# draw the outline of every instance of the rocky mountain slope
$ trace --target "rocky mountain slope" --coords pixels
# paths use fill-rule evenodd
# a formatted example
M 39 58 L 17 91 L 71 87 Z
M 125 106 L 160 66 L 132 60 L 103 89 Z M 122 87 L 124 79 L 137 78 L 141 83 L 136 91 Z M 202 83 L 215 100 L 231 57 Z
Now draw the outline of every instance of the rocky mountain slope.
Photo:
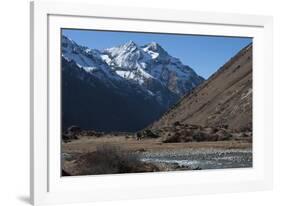
M 164 111 L 164 109 L 160 107 L 157 101 L 138 86 L 132 84 L 128 85 L 127 82 L 118 82 L 118 87 L 114 87 L 114 81 L 109 85 L 106 84 L 97 77 L 93 75 L 89 76 L 87 72 L 77 66 L 74 62 L 69 62 L 64 60 L 62 61 L 63 69 L 62 74 L 63 78 L 62 83 L 62 125 L 64 129 L 68 128 L 71 125 L 78 125 L 84 129 L 93 129 L 97 131 L 107 132 L 116 131 L 125 131 L 132 132 L 144 127 L 150 122 L 158 118 Z
M 248 45 L 232 58 L 206 81 L 183 98 L 158 121 L 153 124 L 152 128 L 157 129 L 167 127 L 169 127 L 178 122 L 181 124 L 191 124 L 212 127 L 226 128 L 239 131 L 244 130 L 252 130 L 252 45 Z
M 154 42 L 143 46 L 139 46 L 135 43 L 130 41 L 123 45 L 103 50 L 103 51 L 92 49 L 79 45 L 65 36 L 62 36 L 62 99 L 63 129 L 71 125 L 78 125 L 85 129 L 91 129 L 108 132 L 113 131 L 128 131 L 132 132 L 143 128 L 158 118 L 182 96 L 190 91 L 202 82 L 203 78 L 199 76 L 189 67 L 181 63 L 180 60 L 169 55 L 161 46 Z

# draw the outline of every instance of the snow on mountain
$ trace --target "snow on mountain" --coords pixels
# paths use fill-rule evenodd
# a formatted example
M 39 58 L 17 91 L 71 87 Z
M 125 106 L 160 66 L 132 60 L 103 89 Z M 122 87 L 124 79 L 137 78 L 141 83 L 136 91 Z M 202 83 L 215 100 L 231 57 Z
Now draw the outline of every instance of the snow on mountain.
M 121 78 L 113 71 L 111 69 L 101 56 L 101 55 L 100 51 L 79 45 L 72 40 L 68 38 L 64 35 L 62 38 L 62 57 L 66 59 L 68 61 L 73 61 L 75 62 L 77 66 L 83 69 L 87 72 L 96 76 L 105 81 L 112 79 L 117 79 L 121 80 Z
M 156 41 L 143 46 L 138 46 L 135 42 L 131 41 L 119 46 L 106 49 L 101 51 L 82 46 L 79 45 L 72 40 L 64 36 L 62 37 L 62 55 L 66 60 L 75 62 L 77 66 L 83 69 L 90 74 L 97 76 L 109 84 L 113 84 L 118 88 L 116 81 L 137 84 L 150 95 L 154 95 L 160 103 L 168 107 L 172 105 L 176 100 L 201 83 L 204 79 L 196 74 L 189 66 L 182 64 L 180 60 L 168 54 Z
M 186 65 L 182 64 L 179 59 L 171 56 L 158 44 L 153 42 L 144 46 L 143 45 L 143 50 L 150 55 L 153 60 L 151 64 L 148 68 L 148 72 L 155 78 L 157 79 L 173 92 L 181 96 L 185 94 L 188 91 L 200 84 L 204 79 L 196 74 L 193 69 Z
M 111 68 L 120 76 L 123 78 L 133 80 L 139 83 L 139 84 L 143 84 L 145 80 L 149 78 L 154 78 L 150 74 L 145 71 L 146 66 L 147 68 L 147 63 L 150 61 L 151 57 L 142 50 L 137 44 L 132 41 L 130 41 L 125 44 L 120 46 L 107 49 L 103 51 L 103 56 L 104 60 L 106 55 L 106 61 Z
M 110 59 L 111 59 L 110 64 L 110 66 L 115 67 L 126 68 L 127 70 L 130 69 L 132 70 L 140 68 L 141 69 L 145 68 L 145 67 L 144 63 L 150 60 L 150 56 L 143 51 L 137 44 L 132 41 L 129 41 L 123 45 L 104 50 L 104 53 L 108 54 Z
M 77 65 L 84 68 L 88 68 L 93 67 L 93 70 L 98 64 L 96 63 L 104 63 L 99 61 L 101 60 L 100 56 L 100 52 L 98 50 L 88 49 L 90 48 L 80 46 L 77 44 L 72 40 L 64 36 L 63 35 L 62 42 L 62 56 L 66 58 L 67 60 L 71 60 L 75 61 Z M 101 69 L 99 68 L 101 67 L 97 68 L 95 69 Z M 100 65 L 104 66 L 103 64 Z
M 155 58 L 162 59 L 160 58 L 164 59 L 168 57 L 169 59 L 169 56 L 167 52 L 157 43 L 155 42 L 151 42 L 151 43 L 146 45 L 142 47 L 143 51 L 144 51 L 149 54 L 152 58 L 153 59 L 157 59 Z
M 129 79 L 136 81 L 141 84 L 145 84 L 146 81 L 151 81 L 151 79 L 158 81 L 170 90 L 170 91 L 179 95 L 184 95 L 188 91 L 199 84 L 203 81 L 202 77 L 198 76 L 190 67 L 182 64 L 179 59 L 176 58 L 169 55 L 160 45 L 155 42 L 140 47 L 132 41 L 126 42 L 126 44 L 104 50 L 103 53 L 106 58 L 106 62 L 115 70 L 117 74 L 124 78 Z

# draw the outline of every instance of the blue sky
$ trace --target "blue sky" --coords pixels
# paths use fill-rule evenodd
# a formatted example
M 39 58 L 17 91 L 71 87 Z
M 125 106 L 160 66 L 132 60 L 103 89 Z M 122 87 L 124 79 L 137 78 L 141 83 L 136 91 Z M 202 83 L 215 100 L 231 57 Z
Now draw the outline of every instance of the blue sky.
M 188 65 L 195 70 L 195 72 L 205 78 L 207 78 L 221 67 L 228 60 L 240 50 L 251 42 L 253 38 L 239 37 L 205 36 L 195 35 L 187 35 L 165 34 L 147 33 L 125 32 L 105 31 L 85 30 L 63 29 L 62 33 L 73 40 L 77 43 L 84 46 L 95 49 L 104 49 L 123 44 L 130 40 L 132 40 L 140 46 L 154 41 L 158 43 L 171 55 L 180 59 L 184 64 Z

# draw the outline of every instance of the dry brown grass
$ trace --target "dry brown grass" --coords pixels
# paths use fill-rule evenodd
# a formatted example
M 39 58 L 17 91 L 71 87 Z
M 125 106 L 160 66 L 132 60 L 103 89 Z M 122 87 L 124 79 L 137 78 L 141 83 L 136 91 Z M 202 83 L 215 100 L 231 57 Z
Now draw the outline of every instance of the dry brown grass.
M 149 151 L 163 151 L 185 149 L 208 148 L 217 148 L 226 149 L 230 148 L 235 149 L 243 149 L 252 147 L 252 143 L 250 142 L 238 140 L 222 141 L 195 142 L 168 143 L 162 143 L 162 139 L 150 139 L 138 140 L 131 138 L 126 138 L 125 136 L 113 137 L 106 136 L 101 138 L 96 138 L 84 136 L 80 136 L 79 139 L 62 145 L 62 151 L 68 153 L 85 153 L 94 152 L 99 145 L 109 144 L 118 147 L 122 147 L 129 151 L 138 151 L 142 150 Z

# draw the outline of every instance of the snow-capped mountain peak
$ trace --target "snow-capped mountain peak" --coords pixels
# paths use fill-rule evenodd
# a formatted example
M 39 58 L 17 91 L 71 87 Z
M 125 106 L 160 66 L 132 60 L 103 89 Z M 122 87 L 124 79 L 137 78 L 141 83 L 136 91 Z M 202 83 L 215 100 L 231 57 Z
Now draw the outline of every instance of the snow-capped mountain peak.
M 68 60 L 73 60 L 79 67 L 92 74 L 108 80 L 114 78 L 119 80 L 135 82 L 144 88 L 151 94 L 163 95 L 159 90 L 168 90 L 176 95 L 181 96 L 202 82 L 203 78 L 199 76 L 188 66 L 183 64 L 179 59 L 172 56 L 159 44 L 155 42 L 152 42 L 142 46 L 140 46 L 133 41 L 129 41 L 121 45 L 103 50 L 99 50 L 93 49 L 79 45 L 72 40 L 66 37 L 62 37 L 62 56 Z
M 126 43 L 115 47 L 109 48 L 104 50 L 103 52 L 109 54 L 113 57 L 115 57 L 119 55 L 120 54 L 130 53 L 135 51 L 139 49 L 138 45 L 133 41 L 131 40 L 127 42 Z
M 100 63 L 101 58 L 100 57 L 100 53 L 98 50 L 90 49 L 90 48 L 78 45 L 77 43 L 67 37 L 63 36 L 62 41 L 62 56 L 68 60 L 70 61 L 71 60 L 75 61 L 77 65 L 84 68 L 89 67 L 93 67 L 95 64 Z
M 168 56 L 168 54 L 159 44 L 155 42 L 150 42 L 152 43 L 146 44 L 147 45 L 143 46 L 143 50 L 146 52 L 152 52 L 167 56 Z
M 147 44 L 142 47 L 143 51 L 150 55 L 153 58 L 151 59 L 159 60 L 157 61 L 161 60 L 170 59 L 171 57 L 165 49 L 159 44 L 155 42 L 150 42 L 152 43 Z
M 123 45 L 122 46 L 122 47 L 130 50 L 130 49 L 134 49 L 138 48 L 138 45 L 133 41 L 131 40 L 129 41 Z
M 166 111 L 179 100 L 179 98 L 201 83 L 204 80 L 194 72 L 191 68 L 186 65 L 182 64 L 180 60 L 168 54 L 160 44 L 154 42 L 141 46 L 135 42 L 129 41 L 121 45 L 103 50 L 94 49 L 79 45 L 74 41 L 64 36 L 62 38 L 62 84 L 66 101 L 62 101 L 65 104 L 63 114 L 65 119 L 72 120 L 63 126 L 77 125 L 87 128 L 95 129 L 103 131 L 105 128 L 101 127 L 101 121 L 109 131 L 127 131 L 129 126 L 132 132 L 143 128 L 160 117 Z
M 108 56 L 111 60 L 112 61 L 108 61 L 109 65 L 116 70 L 132 70 L 145 69 L 146 65 L 146 62 L 150 60 L 151 58 L 148 54 L 143 51 L 135 42 L 131 41 L 117 47 L 110 48 L 105 50 L 104 51 L 103 53 Z
M 105 62 L 103 57 L 102 59 L 102 53 L 98 50 L 79 45 L 75 42 L 69 38 L 63 35 L 62 40 L 62 57 L 65 59 L 70 62 L 70 61 L 75 62 L 78 67 L 81 68 L 92 75 L 94 75 L 98 78 L 102 79 L 109 84 L 111 78 L 112 79 L 120 79 L 119 75 L 113 72 L 106 62 Z

